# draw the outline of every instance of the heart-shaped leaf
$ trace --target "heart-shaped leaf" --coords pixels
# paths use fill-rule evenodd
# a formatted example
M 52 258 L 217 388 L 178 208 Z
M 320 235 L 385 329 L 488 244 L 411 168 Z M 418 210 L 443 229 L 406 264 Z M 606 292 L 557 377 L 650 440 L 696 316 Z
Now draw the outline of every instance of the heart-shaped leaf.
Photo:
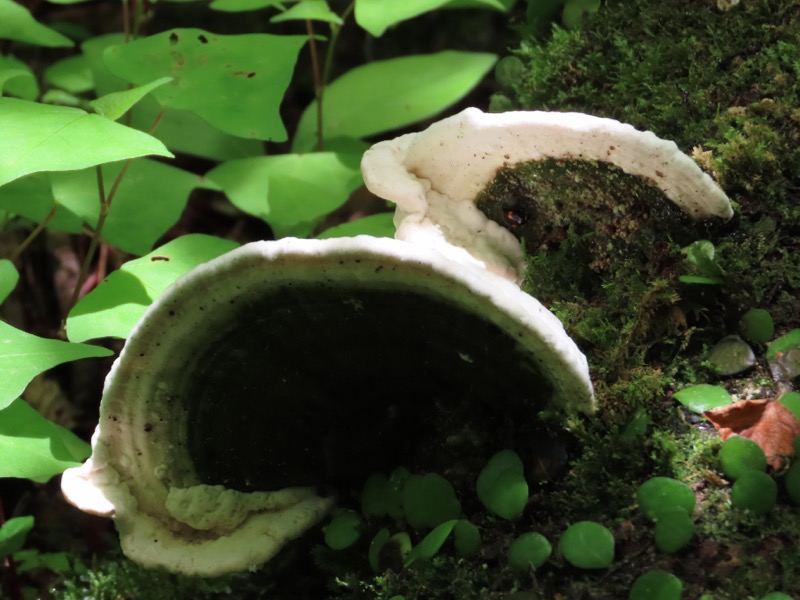
M 43 338 L 21 331 L 0 320 L 0 383 L 0 409 L 3 409 L 21 395 L 30 381 L 37 375 L 59 364 L 84 358 L 109 356 L 113 353 L 106 348 Z
M 77 303 L 68 316 L 66 331 L 69 339 L 76 342 L 105 337 L 127 338 L 150 304 L 170 285 L 181 276 L 200 264 L 236 248 L 236 242 L 201 234 L 192 234 L 175 239 L 147 255 L 124 264 L 119 270 L 112 273 L 92 291 Z
M 103 238 L 117 248 L 133 254 L 141 255 L 150 251 L 157 240 L 177 221 L 185 206 L 192 188 L 206 185 L 199 176 L 169 165 L 146 159 L 133 162 L 121 182 L 113 199 L 103 230 Z M 95 169 L 51 174 L 52 190 L 57 203 L 78 215 L 93 228 L 98 221 L 100 205 L 97 188 L 97 175 Z M 122 162 L 103 166 L 104 187 L 108 192 L 122 167 Z
M 192 111 L 214 126 L 230 134 L 246 138 L 281 141 L 288 138 L 279 113 L 280 104 L 291 77 L 299 51 L 308 38 L 304 36 L 282 36 L 262 34 L 218 35 L 198 29 L 174 29 L 129 43 L 107 48 L 104 53 L 104 61 L 112 73 L 136 85 L 142 85 L 160 77 L 171 76 L 176 81 L 154 91 L 153 95 L 163 107 Z
M 12 214 L 21 216 L 35 222 L 40 223 L 49 218 L 47 225 L 49 229 L 71 233 L 82 233 L 83 220 L 64 206 L 56 206 L 51 187 L 50 178 L 47 173 L 35 173 L 30 175 L 20 178 L 0 187 L 0 208 Z M 54 214 L 50 214 L 54 208 Z
M 90 107 L 99 114 L 115 121 L 121 117 L 140 100 L 149 93 L 155 89 L 171 81 L 172 77 L 163 77 L 154 81 L 131 89 L 110 93 L 89 103 Z
M 19 399 L 0 412 L 0 455 L 3 459 L 0 463 L 0 477 L 25 478 L 40 482 L 44 482 L 68 468 L 78 466 L 91 452 L 90 446 L 66 429 L 50 422 L 24 401 Z
M 362 184 L 359 166 L 361 151 L 351 153 L 326 152 L 302 154 L 290 154 L 242 159 L 228 162 L 217 167 L 207 174 L 208 178 L 220 185 L 232 202 L 244 211 L 267 221 L 278 235 L 306 235 L 311 232 L 314 220 L 332 211 L 346 201 L 352 191 Z
M 39 93 L 39 87 L 35 76 L 29 67 L 24 63 L 12 57 L 0 55 L 0 92 L 15 96 L 27 100 L 35 100 Z
M 30 173 L 45 171 L 64 171 L 82 169 L 104 163 L 147 155 L 172 156 L 160 141 L 142 132 L 121 125 L 98 115 L 89 114 L 76 108 L 47 105 L 10 98 L 0 98 L 0 129 L 4 133 L 0 140 L 0 186 Z
M 69 47 L 75 45 L 71 40 L 54 30 L 36 21 L 28 9 L 11 0 L 0 0 L 0 14 L 2 18 L 0 22 L 0 39 L 9 39 L 36 45 L 51 47 Z
M 326 87 L 323 106 L 323 138 L 361 138 L 405 126 L 436 114 L 461 98 L 479 82 L 495 63 L 497 57 L 491 54 L 450 51 L 435 54 L 404 57 L 370 63 L 350 70 Z M 316 145 L 317 111 L 315 100 L 304 112 L 299 123 L 293 147 L 297 151 L 308 151 Z
M 436 9 L 447 4 L 451 0 L 404 0 L 400 2 L 387 2 L 383 0 L 356 0 L 355 7 L 355 18 L 358 25 L 374 36 L 379 37 L 390 27 L 402 21 L 407 20 L 419 15 Z
M 44 79 L 51 85 L 62 89 L 73 94 L 80 94 L 94 89 L 94 79 L 86 57 L 82 55 L 72 56 L 57 61 L 45 69 L 44 74 Z
M 324 0 L 304 0 L 270 19 L 270 21 L 275 23 L 293 20 L 316 20 L 340 25 L 344 24 L 342 20 L 337 14 L 330 10 L 328 3 Z

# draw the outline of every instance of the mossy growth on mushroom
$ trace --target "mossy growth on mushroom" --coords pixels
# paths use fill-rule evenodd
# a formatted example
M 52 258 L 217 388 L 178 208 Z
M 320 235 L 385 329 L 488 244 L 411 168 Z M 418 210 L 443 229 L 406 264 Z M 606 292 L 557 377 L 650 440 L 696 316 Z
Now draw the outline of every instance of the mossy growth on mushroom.
M 285 240 L 250 244 L 199 267 L 171 286 L 151 307 L 133 333 L 107 379 L 91 460 L 65 474 L 61 484 L 68 499 L 84 510 L 115 517 L 124 553 L 138 562 L 179 572 L 214 575 L 260 565 L 321 519 L 333 505 L 337 488 L 359 487 L 369 473 L 401 464 L 428 466 L 445 444 L 439 427 L 454 413 L 497 433 L 503 421 L 519 422 L 519 438 L 541 410 L 593 411 L 594 401 L 586 360 L 552 314 L 513 283 L 479 267 L 450 261 L 438 252 L 396 240 L 362 237 L 327 240 Z

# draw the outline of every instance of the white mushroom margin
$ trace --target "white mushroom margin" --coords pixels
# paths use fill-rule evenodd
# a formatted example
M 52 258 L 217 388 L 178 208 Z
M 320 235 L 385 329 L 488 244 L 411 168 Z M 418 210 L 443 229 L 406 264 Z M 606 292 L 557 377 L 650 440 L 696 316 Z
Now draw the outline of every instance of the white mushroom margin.
M 147 567 L 162 567 L 174 572 L 211 576 L 244 569 L 266 562 L 287 543 L 320 521 L 333 506 L 332 498 L 319 496 L 314 488 L 291 488 L 267 492 L 242 492 L 200 482 L 181 437 L 186 435 L 186 409 L 176 391 L 199 347 L 209 343 L 208 334 L 222 324 L 234 298 L 243 303 L 292 282 L 344 283 L 379 289 L 406 289 L 441 300 L 493 323 L 515 341 L 522 360 L 533 362 L 552 390 L 551 407 L 592 412 L 595 402 L 586 359 L 555 316 L 515 284 L 478 266 L 453 261 L 432 249 L 392 239 L 363 236 L 322 240 L 287 239 L 248 244 L 194 269 L 166 290 L 152 305 L 133 332 L 107 378 L 91 458 L 82 466 L 64 472 L 61 489 L 68 500 L 85 511 L 115 518 L 124 554 Z M 408 376 L 413 377 L 416 366 L 411 360 Z
M 728 197 L 705 172 L 674 143 L 615 120 L 578 113 L 526 111 L 487 114 L 473 107 L 433 124 L 426 130 L 376 144 L 365 153 L 362 162 L 362 171 L 368 190 L 397 204 L 394 220 L 397 238 L 437 249 L 452 259 L 477 263 L 513 281 L 521 282 L 524 272 L 524 262 L 519 242 L 510 232 L 487 218 L 476 206 L 477 195 L 493 180 L 499 168 L 547 158 L 579 159 L 607 162 L 658 187 L 672 201 L 695 219 L 714 217 L 729 219 L 733 213 Z

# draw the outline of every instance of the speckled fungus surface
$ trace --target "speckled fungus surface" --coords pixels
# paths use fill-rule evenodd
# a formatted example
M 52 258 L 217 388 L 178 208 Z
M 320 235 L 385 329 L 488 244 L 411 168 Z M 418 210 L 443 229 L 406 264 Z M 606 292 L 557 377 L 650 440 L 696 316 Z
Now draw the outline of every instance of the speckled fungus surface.
M 436 250 L 398 240 L 359 237 L 324 240 L 286 240 L 252 243 L 199 267 L 171 286 L 152 306 L 130 337 L 107 379 L 90 461 L 64 474 L 62 487 L 67 498 L 82 509 L 115 518 L 124 552 L 137 562 L 178 572 L 211 575 L 245 569 L 262 563 L 321 519 L 333 505 L 333 498 L 319 490 L 328 483 L 369 474 L 381 452 L 401 453 L 410 433 L 426 426 L 424 411 L 432 407 L 474 406 L 476 410 L 501 413 L 514 403 L 533 419 L 539 407 L 592 411 L 594 399 L 585 358 L 566 334 L 558 319 L 513 283 L 481 267 L 452 260 Z M 414 441 L 405 451 L 417 451 Z
M 732 208 L 724 192 L 673 142 L 661 139 L 651 132 L 640 132 L 630 125 L 585 114 L 531 111 L 486 114 L 475 108 L 469 109 L 431 125 L 428 129 L 377 144 L 367 151 L 362 162 L 362 169 L 367 187 L 376 194 L 397 204 L 395 219 L 397 238 L 437 248 L 455 260 L 476 262 L 512 280 L 519 281 L 524 273 L 524 263 L 519 241 L 509 231 L 486 217 L 476 206 L 477 196 L 494 178 L 499 169 L 521 163 L 551 158 L 574 159 L 609 163 L 658 187 L 669 199 L 695 219 L 718 217 L 725 219 L 732 217 Z

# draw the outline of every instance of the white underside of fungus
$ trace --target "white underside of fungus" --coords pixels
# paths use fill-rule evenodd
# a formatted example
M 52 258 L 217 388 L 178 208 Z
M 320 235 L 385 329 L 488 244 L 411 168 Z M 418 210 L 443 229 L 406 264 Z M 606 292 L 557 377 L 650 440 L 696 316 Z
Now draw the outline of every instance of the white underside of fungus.
M 714 217 L 731 218 L 732 210 L 729 200 L 716 183 L 673 143 L 615 120 L 583 114 L 533 111 L 486 114 L 474 107 L 432 125 L 426 130 L 376 144 L 364 154 L 362 170 L 367 187 L 376 195 L 396 203 L 395 223 L 397 238 L 436 248 L 456 260 L 475 262 L 514 281 L 520 281 L 525 270 L 520 243 L 510 232 L 487 218 L 475 205 L 476 197 L 493 180 L 499 168 L 547 158 L 592 160 L 609 163 L 658 187 L 672 201 L 695 219 Z

